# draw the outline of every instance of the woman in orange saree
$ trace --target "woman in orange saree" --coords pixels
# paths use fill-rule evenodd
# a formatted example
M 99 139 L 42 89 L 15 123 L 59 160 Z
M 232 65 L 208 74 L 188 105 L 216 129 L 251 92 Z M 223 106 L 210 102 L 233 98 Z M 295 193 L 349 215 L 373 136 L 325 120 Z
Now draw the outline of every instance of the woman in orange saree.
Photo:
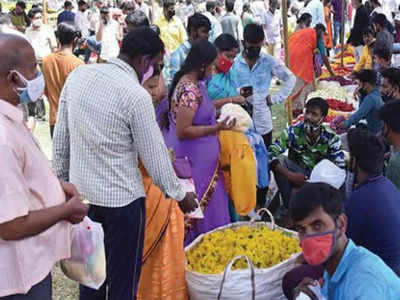
M 162 192 L 154 183 L 143 166 L 141 164 L 140 168 L 143 179 L 143 184 L 146 195 L 146 222 L 142 263 L 142 268 L 137 298 L 141 300 L 188 300 L 188 295 L 185 278 L 184 230 L 184 216 L 175 200 L 167 198 Z M 157 112 L 162 106 L 159 100 L 161 91 L 159 83 L 160 81 L 158 69 L 156 73 L 143 84 L 144 88 L 149 92 L 153 99 L 153 103 L 155 107 L 157 116 L 161 113 Z
M 332 25 L 331 20 L 331 14 L 332 16 L 331 7 L 331 0 L 324 0 L 324 8 L 325 20 L 327 28 L 326 27 L 326 32 L 324 35 L 324 45 L 328 52 L 328 56 L 329 56 L 329 52 L 333 47 Z

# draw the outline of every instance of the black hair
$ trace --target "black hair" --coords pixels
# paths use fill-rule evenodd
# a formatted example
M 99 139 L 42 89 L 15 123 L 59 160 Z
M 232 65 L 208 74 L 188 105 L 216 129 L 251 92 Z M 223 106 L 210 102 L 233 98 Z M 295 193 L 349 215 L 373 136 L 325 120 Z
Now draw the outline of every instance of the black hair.
M 244 29 L 243 38 L 245 42 L 254 43 L 258 43 L 264 40 L 265 37 L 264 32 L 262 25 L 254 24 L 248 24 Z
M 317 97 L 309 99 L 305 105 L 305 108 L 316 108 L 320 109 L 321 112 L 323 117 L 326 117 L 328 113 L 329 109 L 329 106 L 327 102 L 323 98 L 319 97 Z
M 120 9 L 123 10 L 133 11 L 135 10 L 135 6 L 134 3 L 130 2 L 125 2 L 121 4 Z
M 85 1 L 81 0 L 79 1 L 78 2 L 78 6 L 82 6 L 87 4 Z
M 68 45 L 72 44 L 77 36 L 77 29 L 73 24 L 65 22 L 61 22 L 57 27 L 56 35 L 61 45 Z
M 193 15 L 188 18 L 187 31 L 189 35 L 192 31 L 192 30 L 196 30 L 204 27 L 205 28 L 209 31 L 211 30 L 211 23 L 209 19 L 205 16 L 202 14 L 198 13 L 194 13 Z
M 355 74 L 355 78 L 364 83 L 368 83 L 374 86 L 376 85 L 377 81 L 377 74 L 375 70 L 363 70 Z
M 176 4 L 176 1 L 174 0 L 163 0 L 163 7 L 166 8 L 167 8 Z
M 18 5 L 21 9 L 25 10 L 26 9 L 26 5 L 24 1 L 18 1 L 16 4 L 17 7 Z
M 227 33 L 224 33 L 219 36 L 218 36 L 214 42 L 215 47 L 216 47 L 219 52 L 226 51 L 230 51 L 234 49 L 238 49 L 239 47 L 239 45 L 236 39 L 231 35 Z
M 370 0 L 370 2 L 375 4 L 379 6 L 381 6 L 380 2 L 377 0 Z
M 373 19 L 373 23 L 376 24 L 380 25 L 383 29 L 386 25 L 387 19 L 385 15 L 383 14 L 377 14 Z
M 297 25 L 298 24 L 305 22 L 309 20 L 310 20 L 311 22 L 312 18 L 311 14 L 307 13 L 303 13 L 297 21 Z
M 206 2 L 206 10 L 209 11 L 214 10 L 216 7 L 217 6 L 215 1 L 211 0 L 210 0 Z
M 320 207 L 335 221 L 343 211 L 344 196 L 340 191 L 328 184 L 320 182 L 322 183 L 308 183 L 301 188 L 295 196 L 294 195 L 290 202 L 289 214 L 293 222 L 298 222 L 303 220 L 309 216 L 314 210 Z
M 326 28 L 323 24 L 319 23 L 315 26 L 315 30 L 320 30 L 324 32 L 326 31 Z
M 11 20 L 9 14 L 1 12 L 0 15 L 0 25 L 9 25 L 11 24 Z
M 151 29 L 156 32 L 159 37 L 161 33 L 159 26 L 158 26 L 154 24 L 150 26 Z
M 400 69 L 396 68 L 387 68 L 381 72 L 382 77 L 388 80 L 388 82 L 393 86 L 397 86 L 400 90 Z
M 250 10 L 250 4 L 248 3 L 244 3 L 246 4 L 243 4 L 242 10 L 245 12 L 251 11 Z
M 154 58 L 161 53 L 163 53 L 165 48 L 163 43 L 160 38 L 155 31 L 150 28 L 145 26 L 140 27 L 135 29 L 128 33 L 123 39 L 120 54 L 123 54 L 131 58 L 135 58 L 141 55 L 148 55 L 152 58 Z
M 126 16 L 125 20 L 126 24 L 129 24 L 136 28 L 138 27 L 145 26 L 149 27 L 150 25 L 150 23 L 146 15 L 143 11 L 137 9 Z
M 400 121 L 399 117 L 400 113 L 400 101 L 395 100 L 397 101 L 390 101 L 380 108 L 379 112 L 379 116 L 382 121 L 385 122 L 388 127 L 397 134 L 400 134 Z
M 110 12 L 110 10 L 108 6 L 102 6 L 100 9 L 100 14 L 109 14 Z
M 67 0 L 67 1 L 64 2 L 64 8 L 72 7 L 72 2 Z
M 391 59 L 391 52 L 388 48 L 384 47 L 374 48 L 374 55 L 375 55 L 379 58 L 383 59 L 387 61 L 390 61 Z
M 216 59 L 217 55 L 217 51 L 213 44 L 207 40 L 203 39 L 199 39 L 194 42 L 181 68 L 175 75 L 172 81 L 168 96 L 169 104 L 170 109 L 171 107 L 171 102 L 176 86 L 181 78 L 185 75 L 192 71 L 200 71 L 200 69 L 205 68 L 212 63 Z M 162 122 L 162 127 L 169 127 L 168 117 L 164 115 Z
M 385 148 L 380 138 L 375 135 L 369 131 L 364 129 L 359 128 L 355 128 L 348 131 L 347 138 L 349 147 L 350 155 L 356 159 L 357 164 L 362 170 L 371 174 L 379 174 L 383 172 L 384 164 L 384 158 Z
M 225 3 L 225 5 L 227 12 L 232 12 L 234 9 L 235 0 L 226 0 Z
M 362 36 L 369 35 L 370 35 L 374 36 L 374 32 L 372 28 L 371 27 L 367 27 L 363 30 L 362 35 Z
M 36 8 L 32 8 L 28 13 L 28 16 L 31 20 L 36 14 L 41 13 L 42 13 L 42 9 L 38 7 L 34 7 Z

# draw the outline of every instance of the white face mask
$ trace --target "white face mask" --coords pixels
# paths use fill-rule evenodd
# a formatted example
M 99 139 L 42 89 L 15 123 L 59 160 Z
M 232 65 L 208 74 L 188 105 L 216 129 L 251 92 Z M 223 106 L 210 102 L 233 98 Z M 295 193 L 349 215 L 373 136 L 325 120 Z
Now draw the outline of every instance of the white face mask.
M 33 26 L 37 27 L 41 27 L 43 24 L 42 19 L 37 19 L 33 21 L 32 24 Z
M 16 70 L 12 70 L 11 72 L 15 72 L 19 77 L 22 82 L 23 82 L 25 86 L 17 88 L 16 91 L 19 97 L 21 103 L 36 102 L 43 94 L 45 87 L 45 82 L 43 74 L 39 71 L 37 75 L 34 79 L 30 80 L 28 80 L 20 73 Z

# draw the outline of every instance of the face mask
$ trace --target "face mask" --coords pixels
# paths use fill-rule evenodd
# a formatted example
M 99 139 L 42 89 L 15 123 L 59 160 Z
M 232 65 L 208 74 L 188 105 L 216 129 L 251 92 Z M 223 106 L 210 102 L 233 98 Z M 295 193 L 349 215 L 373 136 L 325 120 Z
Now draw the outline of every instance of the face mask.
M 324 118 L 322 117 L 320 121 L 317 124 L 313 125 L 310 121 L 306 120 L 304 123 L 304 128 L 307 134 L 311 134 L 317 131 L 321 128 Z
M 303 251 L 303 256 L 307 263 L 313 266 L 317 266 L 324 263 L 332 256 L 333 252 L 336 242 L 336 230 L 331 231 L 323 233 L 304 235 L 300 240 L 300 246 Z
M 153 76 L 154 72 L 154 67 L 153 63 L 150 63 L 147 69 L 147 70 L 142 71 L 141 77 L 142 76 L 141 84 L 142 84 L 147 81 L 147 80 Z
M 228 73 L 228 72 L 233 64 L 233 61 L 229 60 L 226 58 L 222 56 L 220 56 L 218 60 L 217 67 L 217 69 L 221 72 L 226 73 L 224 74 Z
M 32 24 L 34 27 L 41 27 L 43 24 L 41 19 L 37 19 L 33 21 Z
M 20 102 L 23 103 L 36 102 L 42 95 L 44 91 L 45 85 L 45 81 L 42 73 L 38 71 L 37 77 L 33 79 L 28 81 L 25 77 L 16 70 L 11 71 L 14 72 L 19 76 L 21 81 L 23 82 L 25 86 L 20 88 L 16 88 L 16 92 L 19 97 Z
M 171 11 L 169 10 L 168 9 L 167 14 L 168 19 L 172 19 L 175 15 L 175 11 Z
M 261 49 L 261 47 L 248 47 L 244 50 L 247 58 L 251 60 L 256 59 L 259 57 Z

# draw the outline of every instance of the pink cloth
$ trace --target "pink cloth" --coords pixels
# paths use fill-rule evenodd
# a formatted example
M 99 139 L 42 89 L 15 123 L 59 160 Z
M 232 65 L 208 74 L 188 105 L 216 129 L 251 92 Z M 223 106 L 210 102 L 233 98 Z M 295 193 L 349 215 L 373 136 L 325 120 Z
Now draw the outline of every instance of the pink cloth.
M 23 114 L 20 109 L 0 99 L 0 207 L 0 224 L 13 220 L 19 217 L 28 215 L 30 211 L 38 210 L 65 203 L 65 196 L 59 181 L 53 173 L 49 162 L 40 149 L 36 141 L 23 122 Z M 43 280 L 50 272 L 55 262 L 70 257 L 71 227 L 68 223 L 63 221 L 55 225 L 38 235 L 17 241 L 5 241 L 0 238 L 0 297 L 16 294 L 26 294 L 32 286 Z

